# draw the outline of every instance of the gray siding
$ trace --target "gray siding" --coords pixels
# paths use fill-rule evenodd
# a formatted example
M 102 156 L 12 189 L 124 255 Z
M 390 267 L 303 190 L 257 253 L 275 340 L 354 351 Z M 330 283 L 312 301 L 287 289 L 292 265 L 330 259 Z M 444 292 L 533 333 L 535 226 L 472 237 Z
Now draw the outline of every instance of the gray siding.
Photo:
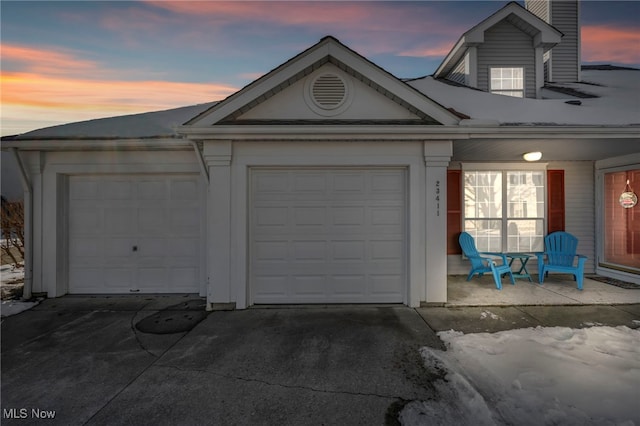
M 560 44 L 553 48 L 551 52 L 552 80 L 556 82 L 573 82 L 578 81 L 579 53 L 579 27 L 578 2 L 575 0 L 551 1 L 551 24 L 563 33 L 564 35 Z
M 525 89 L 525 97 L 536 98 L 535 53 L 531 37 L 506 21 L 502 21 L 485 32 L 485 42 L 478 47 L 478 88 L 489 92 L 489 67 L 524 67 Z
M 548 0 L 526 0 L 525 5 L 528 10 L 542 19 L 546 22 L 549 22 L 548 17 Z
M 588 257 L 585 267 L 585 273 L 595 273 L 595 255 L 596 251 L 595 234 L 595 202 L 594 163 L 590 161 L 572 161 L 568 162 L 549 162 L 548 169 L 565 169 L 565 230 L 579 238 L 578 252 Z
M 446 78 L 461 84 L 466 84 L 465 64 L 465 60 L 463 57 L 460 61 L 447 76 Z

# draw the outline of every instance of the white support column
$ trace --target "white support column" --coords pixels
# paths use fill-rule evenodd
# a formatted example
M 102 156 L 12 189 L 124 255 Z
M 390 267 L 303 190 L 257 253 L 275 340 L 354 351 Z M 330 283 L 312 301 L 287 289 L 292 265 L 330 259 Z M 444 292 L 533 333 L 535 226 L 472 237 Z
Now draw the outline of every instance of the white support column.
M 426 168 L 426 179 L 425 183 L 426 195 L 426 209 L 425 213 L 426 233 L 426 260 L 425 265 L 426 269 L 425 294 L 427 303 L 443 303 L 447 301 L 447 253 L 446 248 L 447 242 L 446 238 L 447 220 L 447 169 L 453 153 L 451 140 L 424 141 L 424 157 Z
M 234 301 L 230 276 L 231 252 L 231 175 L 232 141 L 204 141 L 204 158 L 209 171 L 209 182 L 207 202 L 207 275 L 208 279 L 207 288 L 207 309 L 212 309 L 214 304 L 222 303 L 226 304 Z

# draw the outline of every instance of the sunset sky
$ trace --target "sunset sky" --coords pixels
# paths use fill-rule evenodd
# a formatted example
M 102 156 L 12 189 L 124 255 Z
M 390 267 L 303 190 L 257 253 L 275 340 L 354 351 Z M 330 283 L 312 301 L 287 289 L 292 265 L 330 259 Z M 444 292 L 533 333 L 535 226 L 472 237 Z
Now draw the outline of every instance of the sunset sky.
M 407 78 L 432 74 L 460 35 L 507 3 L 503 1 L 327 2 L 301 2 L 137 1 L 13 1 L 1 0 L 1 93 L 2 135 L 10 135 L 52 125 L 103 117 L 165 109 L 222 99 L 319 41 L 324 35 L 332 35 L 351 48 L 398 77 Z M 640 1 L 582 1 L 581 6 L 582 34 L 582 58 L 584 63 L 606 63 L 640 67 Z

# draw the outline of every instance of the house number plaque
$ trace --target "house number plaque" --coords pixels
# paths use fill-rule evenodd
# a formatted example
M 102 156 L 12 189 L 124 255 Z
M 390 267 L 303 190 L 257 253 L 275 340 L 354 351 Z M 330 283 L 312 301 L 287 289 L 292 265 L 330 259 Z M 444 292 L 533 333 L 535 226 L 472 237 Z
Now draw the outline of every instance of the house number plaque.
M 435 190 L 436 210 L 436 216 L 440 216 L 440 181 L 438 180 L 436 180 L 435 185 Z

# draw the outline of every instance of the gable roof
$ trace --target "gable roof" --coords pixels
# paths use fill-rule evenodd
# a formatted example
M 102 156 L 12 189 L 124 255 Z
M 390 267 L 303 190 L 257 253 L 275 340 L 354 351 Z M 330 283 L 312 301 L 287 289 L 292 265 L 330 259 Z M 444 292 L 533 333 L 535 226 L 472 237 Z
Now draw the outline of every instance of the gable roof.
M 327 63 L 331 63 L 376 90 L 420 117 L 429 124 L 455 125 L 460 119 L 441 105 L 352 50 L 331 36 L 326 36 L 315 45 L 304 51 L 229 97 L 190 120 L 180 127 L 178 131 L 188 133 L 189 129 L 225 124 L 285 89 Z
M 532 37 L 534 42 L 532 47 L 541 47 L 546 51 L 553 47 L 559 43 L 563 34 L 554 27 L 550 25 L 540 18 L 515 2 L 511 2 L 463 34 L 434 73 L 434 77 L 445 77 L 459 62 L 464 56 L 466 52 L 470 47 L 477 46 L 484 43 L 484 35 L 486 31 L 501 21 L 505 20 Z

